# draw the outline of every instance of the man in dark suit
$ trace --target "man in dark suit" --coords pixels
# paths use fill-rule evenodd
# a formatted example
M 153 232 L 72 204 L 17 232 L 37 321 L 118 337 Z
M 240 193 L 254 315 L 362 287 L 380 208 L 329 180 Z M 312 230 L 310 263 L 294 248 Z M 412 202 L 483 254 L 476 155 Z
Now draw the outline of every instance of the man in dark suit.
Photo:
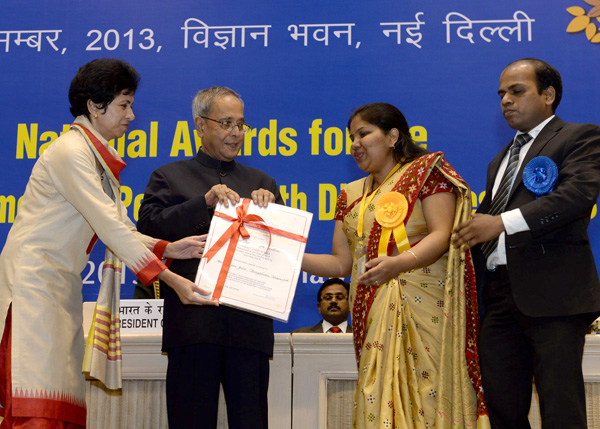
M 457 226 L 452 243 L 472 247 L 477 266 L 479 288 L 485 312 L 481 325 L 479 345 L 484 392 L 493 428 L 529 428 L 528 416 L 534 379 L 539 396 L 543 428 L 587 428 L 584 384 L 581 365 L 587 327 L 600 312 L 600 286 L 587 232 L 591 214 L 600 189 L 600 127 L 592 124 L 565 123 L 554 114 L 562 95 L 562 79 L 554 67 L 538 59 L 523 59 L 508 65 L 501 74 L 499 90 L 503 115 L 511 128 L 517 130 L 515 139 L 499 153 L 489 165 L 485 197 L 473 219 Z M 557 168 L 555 183 L 537 196 L 524 182 L 524 167 L 532 160 L 541 161 L 549 157 Z M 553 173 L 537 169 L 538 185 L 553 181 Z
M 291 333 L 352 333 L 352 328 L 348 322 L 349 308 L 348 298 L 349 290 L 349 284 L 340 278 L 330 278 L 323 283 L 319 289 L 317 295 L 317 307 L 323 318 L 319 323 L 313 326 L 304 327 L 296 329 Z
M 272 356 L 274 339 L 272 319 L 224 306 L 207 308 L 183 305 L 170 287 L 164 287 L 164 301 L 163 351 L 168 352 L 168 365 L 166 382 L 169 428 L 216 428 L 219 388 L 222 383 L 227 405 L 229 428 L 268 428 L 267 392 L 269 379 L 269 356 Z M 243 103 L 239 95 L 229 88 L 213 87 L 199 92 L 193 100 L 193 113 L 196 130 L 202 141 L 202 148 L 194 158 L 170 163 L 153 172 L 146 189 L 143 203 L 139 212 L 138 230 L 172 240 L 178 237 L 207 233 L 217 203 L 236 204 L 243 198 L 252 198 L 254 203 L 264 207 L 271 202 L 283 203 L 275 180 L 263 172 L 240 164 L 235 161 L 243 143 L 245 133 L 251 128 L 245 124 Z M 195 261 L 172 261 L 171 270 L 194 281 L 199 263 Z

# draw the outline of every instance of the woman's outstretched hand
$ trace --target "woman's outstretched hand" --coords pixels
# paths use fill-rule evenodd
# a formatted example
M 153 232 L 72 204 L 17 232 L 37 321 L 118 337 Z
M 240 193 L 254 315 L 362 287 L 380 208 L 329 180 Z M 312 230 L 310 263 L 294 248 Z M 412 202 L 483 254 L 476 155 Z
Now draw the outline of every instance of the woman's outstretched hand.
M 174 242 L 167 245 L 163 256 L 166 258 L 175 259 L 186 259 L 201 258 L 206 244 L 207 234 L 203 234 L 205 235 L 190 236 Z
M 167 269 L 159 274 L 159 279 L 163 281 L 173 289 L 177 294 L 180 300 L 184 304 L 218 306 L 218 302 L 198 295 L 208 296 L 210 295 L 210 291 L 204 288 L 198 286 L 194 283 L 187 279 L 178 275 Z

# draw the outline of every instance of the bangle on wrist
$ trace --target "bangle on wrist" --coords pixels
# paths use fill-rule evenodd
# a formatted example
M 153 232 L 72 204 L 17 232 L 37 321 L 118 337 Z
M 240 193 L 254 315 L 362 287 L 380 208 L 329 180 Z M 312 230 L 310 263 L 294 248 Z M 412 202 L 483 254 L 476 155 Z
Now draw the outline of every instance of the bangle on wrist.
M 419 263 L 417 255 L 412 251 L 411 250 L 407 250 L 404 252 L 409 253 L 413 256 L 415 260 L 415 264 L 412 270 L 413 271 L 417 268 Z

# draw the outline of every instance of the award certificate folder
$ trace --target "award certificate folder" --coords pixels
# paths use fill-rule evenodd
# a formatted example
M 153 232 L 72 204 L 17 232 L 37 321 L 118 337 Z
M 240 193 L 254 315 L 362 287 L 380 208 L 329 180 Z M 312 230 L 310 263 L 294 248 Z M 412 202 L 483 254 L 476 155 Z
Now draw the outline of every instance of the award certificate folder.
M 282 321 L 287 322 L 295 292 L 312 217 L 312 213 L 269 202 L 268 208 L 261 208 L 248 199 L 244 199 L 234 207 L 231 203 L 227 209 L 220 202 L 216 208 L 211 223 L 203 256 L 197 272 L 195 283 L 212 291 L 210 297 L 221 304 L 256 313 Z

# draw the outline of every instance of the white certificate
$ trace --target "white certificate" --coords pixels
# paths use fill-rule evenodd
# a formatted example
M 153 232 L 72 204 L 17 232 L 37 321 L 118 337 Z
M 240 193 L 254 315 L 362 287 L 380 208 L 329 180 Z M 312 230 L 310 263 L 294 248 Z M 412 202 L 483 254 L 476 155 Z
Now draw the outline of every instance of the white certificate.
M 211 290 L 211 298 L 223 304 L 287 322 L 295 292 L 312 217 L 311 213 L 270 202 L 267 208 L 261 208 L 244 198 L 238 205 L 226 208 L 221 204 L 217 205 L 211 223 L 204 253 L 196 277 L 195 284 Z

